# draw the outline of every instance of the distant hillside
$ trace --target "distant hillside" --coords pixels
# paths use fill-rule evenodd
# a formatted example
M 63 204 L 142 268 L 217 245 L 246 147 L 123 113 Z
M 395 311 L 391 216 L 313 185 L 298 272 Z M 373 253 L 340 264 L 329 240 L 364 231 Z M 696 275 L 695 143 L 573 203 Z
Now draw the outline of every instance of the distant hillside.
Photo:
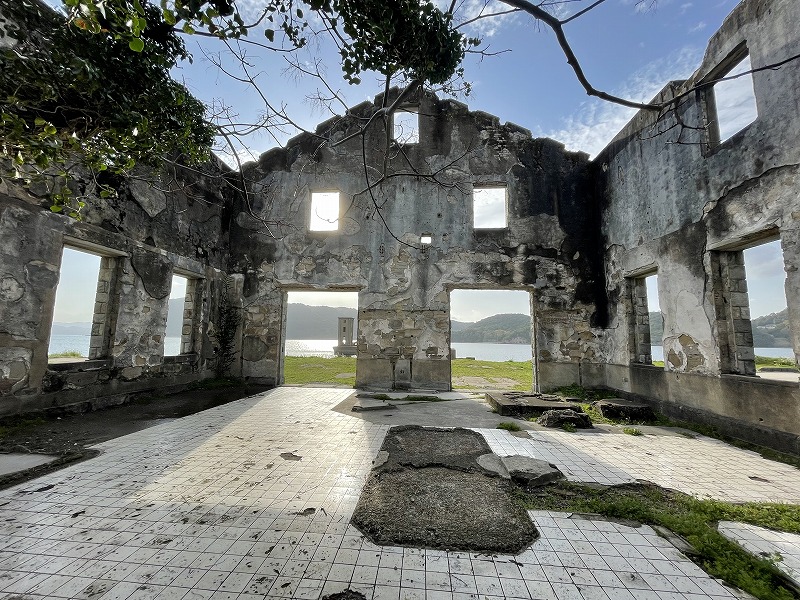
M 529 315 L 517 314 L 499 314 L 471 323 L 451 321 L 452 342 L 483 343 L 514 343 L 527 344 L 531 342 L 530 332 L 531 322 Z M 312 306 L 291 303 L 287 317 L 287 339 L 335 339 L 337 335 L 337 317 L 357 317 L 357 309 Z M 752 320 L 754 347 L 766 347 L 791 348 L 787 308 L 779 312 L 760 317 Z M 167 322 L 166 335 L 170 337 L 180 337 L 182 326 L 183 298 L 169 300 L 169 312 Z M 66 323 L 54 322 L 52 328 L 53 335 L 90 335 L 91 323 L 85 322 Z M 663 337 L 663 318 L 660 312 L 650 312 L 649 317 L 652 343 L 659 346 Z
M 308 306 L 303 304 L 291 303 L 288 307 L 287 318 L 286 339 L 337 339 L 338 317 L 350 317 L 357 318 L 357 309 L 320 306 Z
M 54 322 L 52 325 L 51 333 L 55 335 L 90 335 L 91 331 L 91 323 L 87 322 L 76 322 L 66 323 Z
M 751 321 L 753 330 L 754 347 L 766 347 L 787 348 L 791 348 L 791 340 L 788 316 L 788 308 L 779 312 L 756 318 Z
M 649 312 L 649 318 L 651 342 L 652 345 L 662 345 L 663 341 L 663 316 L 661 312 Z
M 791 348 L 791 343 L 788 316 L 788 309 L 756 318 L 751 321 L 753 333 L 754 347 L 767 348 Z M 652 344 L 660 345 L 663 338 L 663 318 L 660 312 L 650 312 L 649 315 Z
M 464 327 L 458 329 L 454 326 L 456 322 L 451 325 L 451 336 L 453 342 L 481 343 L 508 343 L 527 344 L 531 343 L 531 321 L 530 316 L 521 314 L 500 314 L 491 316 L 474 323 L 458 324 Z
M 169 299 L 169 310 L 166 329 L 166 336 L 171 337 L 180 337 L 182 329 L 183 311 L 184 300 L 181 298 Z M 51 331 L 52 335 L 91 335 L 91 322 L 73 322 L 69 323 L 59 322 L 54 322 Z

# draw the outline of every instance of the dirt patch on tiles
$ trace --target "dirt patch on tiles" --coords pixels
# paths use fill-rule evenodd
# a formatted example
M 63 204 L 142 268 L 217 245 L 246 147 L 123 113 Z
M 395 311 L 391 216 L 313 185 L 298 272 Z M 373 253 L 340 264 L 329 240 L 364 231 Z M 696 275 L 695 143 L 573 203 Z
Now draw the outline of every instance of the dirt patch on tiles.
M 485 440 L 477 433 L 462 429 L 441 429 L 405 426 L 391 429 L 385 439 L 377 466 L 372 471 L 360 498 L 352 520 L 353 524 L 373 542 L 380 545 L 396 545 L 451 550 L 515 554 L 525 549 L 539 536 L 525 509 L 515 498 L 516 485 L 486 471 L 477 462 L 477 457 L 490 452 Z

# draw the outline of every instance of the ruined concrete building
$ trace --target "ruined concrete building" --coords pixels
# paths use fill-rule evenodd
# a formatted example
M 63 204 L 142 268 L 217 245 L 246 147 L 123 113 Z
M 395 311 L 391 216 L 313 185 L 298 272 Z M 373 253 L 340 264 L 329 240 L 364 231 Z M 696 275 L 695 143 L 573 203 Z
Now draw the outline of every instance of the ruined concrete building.
M 659 96 L 666 99 L 693 89 L 659 122 L 653 112 L 641 111 L 596 159 L 564 150 L 562 145 L 452 101 L 421 93 L 404 106 L 399 122 L 419 121 L 411 136 L 387 142 L 381 127 L 372 128 L 365 139 L 372 183 L 386 154 L 391 173 L 417 171 L 417 176 L 394 176 L 367 190 L 360 137 L 348 137 L 384 100 L 355 106 L 350 116 L 320 125 L 317 137 L 306 133 L 244 167 L 249 193 L 237 194 L 218 177 L 178 173 L 172 193 L 136 180 L 121 187 L 119 200 L 97 202 L 80 223 L 50 212 L 41 200 L 4 181 L 0 190 L 0 416 L 70 404 L 116 402 L 142 390 L 182 386 L 213 374 L 218 357 L 221 300 L 225 294 L 244 316 L 237 331 L 233 373 L 260 383 L 281 384 L 287 290 L 349 290 L 359 292 L 357 386 L 450 389 L 450 291 L 461 288 L 516 289 L 530 292 L 536 388 L 546 390 L 571 383 L 605 387 L 652 402 L 665 413 L 715 425 L 725 433 L 800 453 L 800 391 L 797 384 L 756 378 L 742 250 L 769 239 L 780 239 L 787 273 L 786 289 L 795 356 L 800 356 L 800 72 L 797 61 L 752 74 L 758 117 L 727 140 L 711 82 L 723 76 L 747 57 L 756 69 L 800 54 L 800 5 L 794 0 L 744 0 L 709 42 L 703 62 L 688 81 L 669 84 Z M 49 366 L 46 352 L 63 247 L 82 249 L 103 256 L 95 304 L 90 361 Z M 174 272 L 188 279 L 181 355 L 163 357 L 163 341 L 170 279 Z M 664 325 L 665 368 L 651 365 L 644 277 L 657 272 Z M 505 220 L 481 224 L 473 221 L 476 196 L 505 207 Z M 281 237 L 265 236 L 261 219 L 281 223 Z M 335 216 L 321 219 L 327 202 Z

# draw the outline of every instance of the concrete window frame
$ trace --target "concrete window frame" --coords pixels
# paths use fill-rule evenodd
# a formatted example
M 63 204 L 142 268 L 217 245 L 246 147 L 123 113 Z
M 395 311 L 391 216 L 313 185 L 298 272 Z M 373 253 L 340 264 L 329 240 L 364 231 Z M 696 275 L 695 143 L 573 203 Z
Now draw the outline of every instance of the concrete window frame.
M 742 75 L 731 81 L 712 83 L 717 80 L 734 75 L 739 71 L 747 72 L 752 68 L 750 64 L 750 53 L 746 42 L 742 42 L 701 81 L 698 93 L 704 121 L 706 142 L 704 145 L 705 155 L 713 154 L 716 149 L 724 145 L 735 136 L 749 128 L 759 118 L 758 101 L 752 74 Z M 739 124 L 731 124 L 729 120 L 735 111 L 728 106 L 724 95 L 721 103 L 719 97 L 721 90 L 726 92 L 735 88 L 742 97 L 740 104 L 751 104 L 752 118 L 748 116 L 747 107 L 739 106 L 739 112 L 744 113 Z M 749 88 L 750 93 L 747 97 L 743 96 Z M 743 119 L 750 119 L 746 123 Z
M 397 143 L 401 145 L 414 145 L 420 143 L 420 117 L 418 107 L 409 106 L 398 108 L 392 115 L 392 139 Z
M 310 232 L 324 234 L 338 232 L 341 218 L 341 194 L 340 190 L 334 189 L 311 190 L 309 200 L 308 228 Z M 335 219 L 334 216 L 334 205 L 335 207 Z
M 495 230 L 501 231 L 508 229 L 508 186 L 504 184 L 474 184 L 472 195 L 472 219 L 473 229 L 478 231 Z M 502 221 L 496 215 L 486 216 L 486 212 L 490 212 L 494 209 L 498 209 L 502 206 Z
M 88 360 L 103 360 L 111 358 L 119 307 L 119 295 L 118 290 L 121 265 L 121 258 L 128 257 L 127 253 L 82 239 L 64 235 L 62 250 L 66 248 L 100 257 L 100 264 L 94 302 Z

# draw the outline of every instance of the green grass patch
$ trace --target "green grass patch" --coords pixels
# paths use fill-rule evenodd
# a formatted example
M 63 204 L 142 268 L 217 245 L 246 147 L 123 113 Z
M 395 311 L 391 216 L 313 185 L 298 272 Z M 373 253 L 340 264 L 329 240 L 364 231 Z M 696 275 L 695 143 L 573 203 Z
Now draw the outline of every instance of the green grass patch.
M 533 385 L 532 366 L 531 361 L 513 362 L 515 361 L 497 362 L 464 359 L 456 359 L 451 362 L 451 372 L 455 387 L 461 389 L 481 389 L 487 387 L 479 383 L 456 383 L 457 378 L 472 377 L 480 377 L 493 385 L 497 385 L 505 389 L 521 391 L 530 391 Z
M 626 434 L 634 436 L 639 436 L 643 435 L 641 430 L 631 427 L 626 427 L 622 430 L 624 434 Z
M 69 350 L 57 353 L 48 354 L 48 358 L 85 358 L 82 353 L 76 350 Z
M 517 423 L 511 422 L 500 422 L 495 428 L 513 432 L 521 431 L 521 427 Z
M 767 357 L 757 355 L 755 358 L 755 365 L 757 369 L 765 367 L 794 369 L 798 368 L 793 358 Z
M 577 431 L 577 430 L 576 426 L 571 423 L 567 422 L 566 422 L 561 425 L 561 429 L 562 429 L 567 432 L 573 433 Z
M 711 500 L 700 500 L 687 495 L 650 484 L 629 484 L 604 488 L 593 487 L 567 482 L 561 482 L 522 494 L 522 501 L 526 509 L 598 514 L 611 519 L 627 519 L 650 525 L 665 527 L 687 540 L 699 554 L 694 559 L 706 572 L 748 592 L 763 600 L 787 600 L 799 597 L 785 583 L 784 577 L 769 560 L 753 557 L 733 542 L 728 540 L 717 531 L 716 523 L 721 520 L 731 520 L 794 533 L 800 532 L 800 506 L 781 504 L 734 504 Z
M 284 380 L 286 384 L 302 385 L 307 384 L 322 384 L 343 385 L 351 387 L 355 387 L 356 357 L 334 357 L 330 358 L 318 357 L 299 357 L 285 356 L 284 361 Z

